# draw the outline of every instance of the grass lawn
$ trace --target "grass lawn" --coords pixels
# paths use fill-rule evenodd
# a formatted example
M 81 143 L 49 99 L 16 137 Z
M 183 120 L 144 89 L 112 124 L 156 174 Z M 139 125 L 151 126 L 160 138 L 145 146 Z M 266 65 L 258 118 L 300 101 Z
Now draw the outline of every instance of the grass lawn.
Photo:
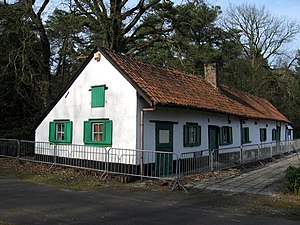
M 101 178 L 102 173 L 99 173 L 76 169 L 70 168 L 58 167 L 51 167 L 51 165 L 42 164 L 34 163 L 23 161 L 17 161 L 13 159 L 0 158 L 0 175 L 12 178 L 43 184 L 57 187 L 73 189 L 78 190 L 89 190 L 97 188 L 100 186 L 108 186 L 108 181 Z M 111 181 L 110 183 L 115 183 Z

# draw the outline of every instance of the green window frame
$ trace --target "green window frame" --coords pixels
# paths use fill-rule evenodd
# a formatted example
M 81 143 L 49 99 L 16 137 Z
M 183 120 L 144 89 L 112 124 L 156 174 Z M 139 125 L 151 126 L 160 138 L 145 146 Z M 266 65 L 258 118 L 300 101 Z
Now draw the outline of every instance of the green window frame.
M 273 129 L 272 130 L 272 141 L 273 141 L 277 140 L 277 136 L 276 138 L 277 134 L 277 130 L 275 128 Z
M 200 146 L 201 144 L 201 126 L 199 126 L 196 124 L 190 124 L 186 123 L 188 124 L 184 125 L 184 147 L 189 147 Z
M 100 107 L 104 107 L 105 105 L 105 90 L 107 89 L 105 85 L 99 85 L 97 86 L 92 86 L 91 89 L 91 107 L 93 108 Z
M 243 127 L 242 130 L 242 144 L 248 143 L 252 142 L 250 140 L 249 130 L 249 127 Z
M 68 120 L 55 120 L 49 123 L 49 142 L 58 143 L 63 143 L 68 144 L 72 143 L 72 134 L 73 122 Z
M 267 140 L 267 129 L 265 128 L 260 128 L 260 141 L 263 142 Z
M 220 127 L 220 145 L 229 145 L 233 143 L 232 127 L 228 126 L 222 126 L 224 127 Z
M 87 145 L 96 146 L 107 147 L 111 147 L 112 145 L 112 121 L 110 120 L 91 120 L 87 121 L 84 121 L 84 143 Z

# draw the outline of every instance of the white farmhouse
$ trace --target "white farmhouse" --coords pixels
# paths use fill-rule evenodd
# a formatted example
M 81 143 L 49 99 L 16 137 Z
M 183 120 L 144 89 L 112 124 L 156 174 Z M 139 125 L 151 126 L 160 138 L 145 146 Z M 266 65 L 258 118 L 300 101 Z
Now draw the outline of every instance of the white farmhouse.
M 264 99 L 219 85 L 214 65 L 205 68 L 205 78 L 176 71 L 140 61 L 106 49 L 95 49 L 69 83 L 41 118 L 36 129 L 35 142 L 52 142 L 58 144 L 71 144 L 129 149 L 142 149 L 173 152 L 179 155 L 186 152 L 196 152 L 209 149 L 232 149 L 241 146 L 288 140 L 292 140 L 292 130 L 289 120 L 276 109 L 271 103 Z

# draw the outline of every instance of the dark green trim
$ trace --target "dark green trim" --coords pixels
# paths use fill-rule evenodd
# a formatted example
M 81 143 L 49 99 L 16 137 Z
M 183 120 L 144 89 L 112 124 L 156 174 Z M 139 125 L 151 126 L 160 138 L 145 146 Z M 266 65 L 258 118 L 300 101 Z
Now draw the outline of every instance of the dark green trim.
M 277 137 L 276 133 L 277 135 L 277 131 L 274 127 L 274 129 L 272 129 L 272 141 L 278 140 L 277 139 L 276 135 Z
M 263 142 L 267 140 L 267 129 L 265 128 L 260 128 L 260 141 Z
M 184 137 L 183 143 L 184 147 L 191 147 L 200 146 L 201 144 L 201 126 L 199 126 L 195 124 L 187 123 L 187 125 L 184 125 L 183 128 L 183 139 Z M 190 143 L 189 140 L 189 128 L 192 127 L 196 128 L 195 135 L 195 139 L 196 137 L 195 143 Z
M 243 127 L 242 130 L 242 144 L 251 143 L 250 138 L 249 127 Z
M 154 123 L 160 123 L 164 124 L 162 123 L 174 124 L 178 124 L 178 122 L 172 121 L 167 121 L 153 120 L 149 120 L 149 122 Z
M 233 143 L 233 140 L 232 127 L 228 126 L 222 126 L 224 127 L 220 127 L 220 132 L 219 139 L 220 139 L 219 141 L 220 145 L 229 145 Z M 223 133 L 226 132 L 226 137 L 223 136 Z

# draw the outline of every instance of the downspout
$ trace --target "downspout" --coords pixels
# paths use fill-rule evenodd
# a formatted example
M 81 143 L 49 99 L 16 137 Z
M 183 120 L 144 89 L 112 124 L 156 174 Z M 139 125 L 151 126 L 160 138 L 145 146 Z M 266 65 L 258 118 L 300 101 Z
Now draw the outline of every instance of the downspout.
M 240 142 L 241 142 L 240 147 L 240 164 L 244 163 L 243 162 L 243 121 L 241 117 L 240 120 L 240 137 L 241 135 Z
M 141 153 L 140 160 L 141 165 L 140 168 L 141 180 L 143 180 L 144 170 L 143 166 L 144 162 L 144 113 L 147 112 L 155 111 L 156 109 L 155 105 L 154 107 L 150 108 L 144 108 L 141 110 L 140 121 L 140 149 Z

